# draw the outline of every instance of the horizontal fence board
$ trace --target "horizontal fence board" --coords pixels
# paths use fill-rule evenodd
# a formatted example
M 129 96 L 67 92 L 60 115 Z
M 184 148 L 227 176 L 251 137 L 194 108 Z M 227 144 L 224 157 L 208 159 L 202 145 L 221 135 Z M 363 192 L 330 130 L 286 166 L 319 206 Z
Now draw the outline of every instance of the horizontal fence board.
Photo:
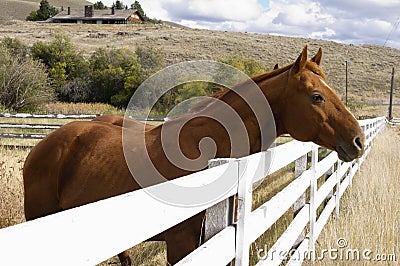
M 53 125 L 35 124 L 10 124 L 0 123 L 0 128 L 4 128 L 23 129 L 57 129 L 61 127 L 63 125 Z
M 21 134 L 7 133 L 3 133 L 1 134 L 0 135 L 0 139 L 2 138 L 19 139 L 42 139 L 46 137 L 46 135 L 44 134 Z
M 170 184 L 166 182 L 145 189 L 139 190 L 58 213 L 21 224 L 0 230 L 0 262 L 5 265 L 12 265 L 18 257 L 18 264 L 25 265 L 53 265 L 56 260 L 58 265 L 95 265 L 139 243 L 212 206 L 216 202 L 211 202 L 189 208 L 185 206 L 176 206 L 157 200 L 153 197 L 154 193 L 163 193 L 163 189 Z M 185 186 L 189 181 L 193 184 L 193 179 L 202 182 L 203 176 L 210 181 L 222 175 L 234 179 L 238 168 L 237 163 L 230 163 L 182 177 L 182 182 L 175 181 L 176 185 Z M 227 195 L 234 194 L 237 188 L 232 188 L 229 192 L 227 187 Z M 22 249 L 25 256 L 20 256 Z
M 320 206 L 321 204 L 327 197 L 331 192 L 336 185 L 337 183 L 337 178 L 335 174 L 332 174 L 317 191 L 317 194 L 315 199 L 315 203 L 316 207 Z
M 268 201 L 252 212 L 247 225 L 251 229 L 249 233 L 249 243 L 254 241 L 283 215 L 306 190 L 309 187 L 312 174 L 310 170 L 304 172 L 301 176 L 297 178 L 293 181 L 285 188 L 273 197 Z
M 95 118 L 101 114 L 82 114 L 78 115 L 72 114 L 34 114 L 20 113 L 16 114 L 6 113 L 0 113 L 0 117 L 11 118 L 38 118 L 45 119 L 43 118 L 56 119 L 91 119 Z
M 340 168 L 339 177 L 342 178 L 344 176 L 351 166 L 352 165 L 351 162 L 346 162 L 342 163 L 342 164 Z
M 329 170 L 331 169 L 333 165 L 337 162 L 338 158 L 338 156 L 336 152 L 331 152 L 329 155 L 319 162 L 318 163 L 316 167 L 316 176 L 317 180 L 319 178 Z
M 298 213 L 291 223 L 285 231 L 270 249 L 267 254 L 265 258 L 259 261 L 256 265 L 259 266 L 272 266 L 274 265 L 279 266 L 284 259 L 286 259 L 286 256 L 283 256 L 285 252 L 289 251 L 307 224 L 309 219 L 309 204 L 306 204 Z
M 165 117 L 153 116 L 128 116 L 129 118 L 141 121 L 150 121 L 159 122 L 163 122 L 168 120 L 169 119 Z
M 277 171 L 286 166 L 300 157 L 310 152 L 314 144 L 307 142 L 300 142 L 296 140 L 293 140 L 289 142 L 272 148 L 264 152 L 264 158 L 265 162 L 264 173 L 257 176 L 257 177 L 253 178 L 253 182 L 258 182 L 262 180 L 265 176 L 273 173 Z M 251 159 L 261 155 L 255 154 L 243 158 Z
M 187 266 L 220 265 L 226 265 L 235 258 L 235 228 L 232 226 L 228 226 L 205 243 L 193 252 L 174 265 L 177 266 Z
M 316 240 L 322 231 L 323 228 L 329 219 L 329 218 L 331 214 L 335 208 L 335 199 L 333 196 L 328 202 L 319 216 L 316 222 L 315 227 L 315 235 L 314 239 Z
M 302 264 L 302 263 L 306 257 L 306 253 L 308 252 L 309 243 L 309 239 L 307 238 L 305 238 L 298 247 L 289 260 L 289 262 L 285 265 L 288 266 L 301 266 Z
M 82 114 L 78 115 L 74 114 L 34 114 L 20 113 L 16 114 L 6 113 L 0 113 L 0 118 L 6 118 L 29 119 L 33 118 L 38 119 L 57 119 L 84 120 L 93 119 L 102 115 L 98 114 Z M 0 129 L 7 129 L 11 128 L 14 129 L 51 130 L 55 130 L 61 127 L 64 124 L 50 124 L 25 124 L 22 122 L 21 124 L 13 123 L 0 123 Z M 47 134 L 36 134 L 28 133 L 24 134 L 16 133 L 0 133 L 0 138 L 9 139 L 43 139 Z M 131 116 L 129 117 L 141 121 L 158 121 L 163 122 L 167 120 L 167 118 L 155 116 Z

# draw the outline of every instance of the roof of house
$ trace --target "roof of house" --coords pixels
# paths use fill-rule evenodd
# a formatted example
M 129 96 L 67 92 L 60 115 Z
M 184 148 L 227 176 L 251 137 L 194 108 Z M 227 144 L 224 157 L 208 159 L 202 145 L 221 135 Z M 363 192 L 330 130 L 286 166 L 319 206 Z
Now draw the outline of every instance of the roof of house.
M 112 14 L 112 13 L 111 9 L 99 10 L 94 9 L 93 12 L 93 16 L 89 17 L 85 17 L 85 11 L 82 7 L 82 9 L 71 9 L 70 11 L 70 15 L 68 15 L 68 10 L 64 10 L 59 13 L 53 17 L 51 18 L 54 19 L 68 19 L 91 20 L 122 20 L 126 19 L 136 13 L 143 21 L 143 19 L 137 11 L 137 10 L 128 9 L 124 9 L 120 10 L 119 9 L 115 9 L 115 14 Z

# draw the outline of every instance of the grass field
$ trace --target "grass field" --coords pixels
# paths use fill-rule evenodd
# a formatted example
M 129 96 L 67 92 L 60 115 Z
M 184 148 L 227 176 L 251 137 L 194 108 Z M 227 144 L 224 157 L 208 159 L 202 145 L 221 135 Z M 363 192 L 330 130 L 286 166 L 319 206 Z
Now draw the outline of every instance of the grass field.
M 400 228 L 399 224 L 400 218 L 400 167 L 400 128 L 387 128 L 375 139 L 371 152 L 362 166 L 359 174 L 354 177 L 353 184 L 345 193 L 342 199 L 339 220 L 332 216 L 317 241 L 316 254 L 322 254 L 323 249 L 337 249 L 345 254 L 351 250 L 360 251 L 360 259 L 343 256 L 343 259 L 331 259 L 326 254 L 323 260 L 318 260 L 312 265 L 379 265 L 400 265 Z M 337 245 L 345 243 L 345 247 L 341 248 Z M 367 252 L 365 260 L 362 255 L 364 251 Z M 386 259 L 390 259 L 393 253 L 395 261 Z

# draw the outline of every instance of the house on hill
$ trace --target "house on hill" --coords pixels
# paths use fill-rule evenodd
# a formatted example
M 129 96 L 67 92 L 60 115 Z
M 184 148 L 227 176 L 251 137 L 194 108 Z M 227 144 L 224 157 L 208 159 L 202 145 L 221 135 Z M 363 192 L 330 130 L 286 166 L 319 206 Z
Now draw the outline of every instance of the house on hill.
M 93 5 L 86 5 L 84 9 L 78 10 L 72 10 L 69 6 L 67 10 L 62 11 L 47 21 L 51 23 L 64 23 L 87 24 L 121 24 L 142 23 L 144 19 L 137 10 L 127 9 L 119 10 L 114 8 L 103 10 L 98 10 L 94 9 Z

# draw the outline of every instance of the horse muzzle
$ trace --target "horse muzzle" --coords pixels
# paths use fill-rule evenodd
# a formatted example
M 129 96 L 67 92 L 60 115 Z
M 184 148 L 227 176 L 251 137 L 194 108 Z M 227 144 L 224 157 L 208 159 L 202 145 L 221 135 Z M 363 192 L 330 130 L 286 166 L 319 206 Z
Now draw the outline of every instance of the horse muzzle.
M 339 157 L 342 161 L 349 162 L 362 156 L 364 152 L 364 137 L 362 137 L 358 136 L 354 137 L 352 141 L 346 143 L 344 142 L 334 147 L 336 152 L 337 152 Z

